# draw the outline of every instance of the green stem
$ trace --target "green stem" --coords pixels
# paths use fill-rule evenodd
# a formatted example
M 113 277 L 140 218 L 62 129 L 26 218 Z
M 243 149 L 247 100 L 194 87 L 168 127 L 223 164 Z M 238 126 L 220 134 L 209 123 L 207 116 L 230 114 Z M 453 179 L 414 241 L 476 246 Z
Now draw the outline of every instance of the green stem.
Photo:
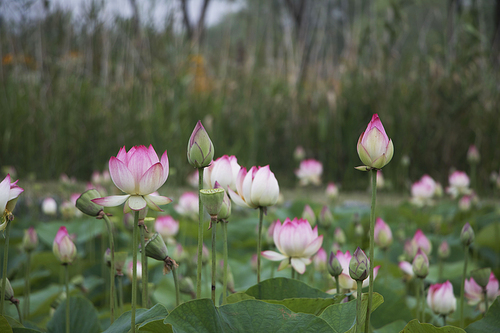
M 420 291 L 421 297 L 421 303 L 420 307 L 421 317 L 420 323 L 424 323 L 425 321 L 425 299 L 424 282 L 424 278 L 420 279 L 420 285 L 421 293 Z
M 118 276 L 118 292 L 119 296 L 118 303 L 119 301 L 120 316 L 123 312 L 123 280 L 122 282 L 123 277 L 122 276 Z
M 202 262 L 203 236 L 203 205 L 201 199 L 200 193 L 198 190 L 199 204 L 199 214 L 198 237 L 198 246 L 197 269 L 197 290 L 196 295 L 197 299 L 201 298 L 201 284 Z M 203 172 L 204 168 L 199 168 L 199 190 L 203 189 Z
M 148 308 L 148 286 L 147 265 L 147 261 L 145 247 L 145 228 L 143 224 L 139 227 L 140 231 L 140 235 L 141 253 L 142 275 L 142 307 L 144 308 Z
M 257 253 L 257 283 L 260 283 L 261 261 L 261 246 L 262 230 L 264 207 L 259 207 L 259 223 L 258 232 Z
M 489 305 L 488 302 L 488 298 L 487 291 L 486 287 L 483 287 L 483 291 L 485 306 L 485 311 L 483 315 L 484 316 L 485 316 L 488 310 Z
M 361 307 L 362 301 L 362 281 L 357 281 L 357 293 L 356 312 L 356 331 L 357 333 L 361 333 L 363 332 L 361 319 L 362 315 L 362 305 Z
M 296 277 L 295 278 L 296 274 L 295 270 L 291 265 L 291 279 L 295 279 Z
M 460 302 L 460 327 L 464 329 L 464 317 L 463 313 L 464 307 L 464 288 L 466 276 L 468 260 L 468 257 L 469 245 L 465 245 L 464 250 L 465 248 L 464 255 L 464 265 L 462 279 L 461 287 Z
M 371 183 L 372 195 L 371 207 L 370 222 L 370 248 L 369 255 L 370 263 L 369 286 L 369 290 L 367 310 L 366 316 L 365 327 L 365 332 L 369 332 L 370 324 L 370 317 L 372 305 L 373 285 L 373 280 L 374 246 L 374 229 L 375 219 L 376 197 L 376 180 L 377 170 L 373 169 L 370 171 L 372 179 Z
M 227 229 L 227 223 L 226 221 L 222 221 L 223 239 L 224 239 L 223 250 L 223 257 L 224 261 L 223 272 L 223 299 L 222 303 L 223 305 L 227 303 L 227 277 L 228 254 L 228 250 Z
M 215 216 L 216 217 L 212 217 L 212 263 L 211 290 L 211 297 L 214 304 L 215 306 L 216 288 L 216 268 L 217 264 L 216 259 L 216 233 L 217 221 L 217 217 Z
M 133 240 L 133 271 L 132 284 L 131 317 L 131 327 L 132 333 L 135 333 L 135 317 L 136 313 L 137 295 L 137 253 L 138 245 L 137 234 L 139 215 L 139 211 L 135 211 L 134 221 L 133 234 L 132 236 Z
M 443 267 L 444 263 L 443 265 L 443 261 L 440 257 L 439 259 L 438 264 L 438 282 L 439 284 L 442 280 Z
M 477 165 L 474 161 L 472 164 L 471 162 L 471 188 L 475 190 L 477 194 L 478 191 L 477 184 L 476 178 L 477 180 L 477 172 Z
M 29 251 L 25 254 L 27 254 L 26 266 L 25 275 L 25 294 L 23 314 L 24 314 L 24 319 L 28 319 L 29 315 L 29 311 L 30 305 L 29 306 L 30 300 L 30 275 L 31 255 L 31 251 Z
M 69 283 L 69 269 L 68 264 L 64 264 L 65 270 L 65 278 L 66 298 L 66 333 L 70 333 L 70 302 Z
M 446 315 L 442 315 L 443 319 L 443 326 L 446 326 Z
M 11 221 L 8 221 L 7 224 L 5 231 L 5 235 L 4 256 L 3 262 L 2 283 L 1 295 L 0 308 L 0 313 L 5 316 L 4 310 L 6 281 L 7 277 L 7 263 L 8 259 L 9 239 L 11 225 Z
M 339 276 L 336 276 L 335 279 L 336 280 L 336 284 L 337 294 L 340 294 L 339 280 Z
M 115 291 L 115 275 L 114 252 L 115 252 L 114 245 L 114 240 L 112 226 L 111 222 L 108 216 L 104 214 L 104 218 L 108 233 L 109 237 L 110 250 L 111 254 L 110 281 L 110 320 L 111 324 L 114 322 L 115 304 L 114 305 Z
M 180 305 L 180 288 L 178 280 L 178 276 L 177 269 L 176 267 L 173 267 L 172 270 L 174 282 L 175 289 L 176 295 L 176 307 Z
M 20 309 L 19 308 L 19 303 L 14 303 L 18 313 L 19 320 L 21 325 L 23 325 L 23 322 Z
M 419 320 L 420 320 L 421 301 L 421 295 L 420 280 L 422 279 L 418 278 L 417 277 L 416 290 L 416 298 L 417 296 L 416 305 L 416 319 Z

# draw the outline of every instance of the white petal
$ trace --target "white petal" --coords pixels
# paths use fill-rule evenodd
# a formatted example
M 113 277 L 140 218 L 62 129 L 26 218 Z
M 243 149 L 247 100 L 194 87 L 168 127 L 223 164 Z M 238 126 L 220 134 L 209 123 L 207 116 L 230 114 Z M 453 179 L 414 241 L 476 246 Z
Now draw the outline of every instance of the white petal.
M 146 200 L 141 196 L 130 196 L 130 197 L 127 202 L 127 203 L 131 210 L 137 211 L 143 209 L 147 204 Z
M 305 272 L 306 266 L 304 262 L 298 258 L 292 258 L 291 260 L 291 264 L 294 269 L 299 273 L 302 274 Z
M 116 196 L 111 196 L 93 199 L 92 202 L 105 207 L 111 207 L 118 206 L 124 203 L 130 196 L 131 195 L 114 195 Z
M 278 261 L 286 259 L 288 260 L 288 257 L 282 254 L 272 251 L 264 251 L 261 253 L 263 257 L 272 261 Z

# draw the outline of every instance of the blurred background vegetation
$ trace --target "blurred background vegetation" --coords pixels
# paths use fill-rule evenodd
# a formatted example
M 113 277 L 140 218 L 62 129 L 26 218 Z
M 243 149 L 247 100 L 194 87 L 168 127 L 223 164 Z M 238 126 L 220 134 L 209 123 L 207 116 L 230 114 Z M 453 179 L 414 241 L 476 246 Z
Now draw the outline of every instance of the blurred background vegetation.
M 445 185 L 451 167 L 468 171 L 466 153 L 470 144 L 476 144 L 482 156 L 477 180 L 485 189 L 491 172 L 500 169 L 499 57 L 500 43 L 500 0 L 318 0 L 244 0 L 239 11 L 225 16 L 215 25 L 206 26 L 204 13 L 213 2 L 202 0 L 201 13 L 189 12 L 188 0 L 170 0 L 182 13 L 180 21 L 174 13 L 167 13 L 164 26 L 157 28 L 148 17 L 141 17 L 137 0 L 127 0 L 133 11 L 129 18 L 115 17 L 111 23 L 100 14 L 108 0 L 88 0 L 83 13 L 77 17 L 45 0 L 36 16 L 30 15 L 37 0 L 2 0 L 0 6 L 4 8 L 0 28 L 0 165 L 14 165 L 20 178 L 55 179 L 62 173 L 87 180 L 94 169 L 106 169 L 109 157 L 117 153 L 120 147 L 152 143 L 158 153 L 168 149 L 172 171 L 168 183 L 182 186 L 191 170 L 186 158 L 187 141 L 197 121 L 201 119 L 214 143 L 217 157 L 225 154 L 236 155 L 241 166 L 269 164 L 283 187 L 295 184 L 293 152 L 298 144 L 306 148 L 307 157 L 319 159 L 324 165 L 323 180 L 340 182 L 344 189 L 365 189 L 369 180 L 353 168 L 361 164 L 356 151 L 356 141 L 374 113 L 378 113 L 395 146 L 394 160 L 384 169 L 384 175 L 401 189 L 402 156 L 410 157 L 409 177 L 414 181 L 426 172 Z M 22 19 L 12 20 L 5 13 L 13 11 Z

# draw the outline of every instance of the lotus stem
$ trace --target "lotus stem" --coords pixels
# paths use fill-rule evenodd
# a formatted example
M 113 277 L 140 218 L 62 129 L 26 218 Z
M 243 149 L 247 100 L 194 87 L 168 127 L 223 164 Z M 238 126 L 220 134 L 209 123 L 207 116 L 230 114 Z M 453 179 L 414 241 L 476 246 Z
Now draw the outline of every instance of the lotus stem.
M 65 279 L 66 299 L 66 333 L 70 333 L 70 302 L 69 283 L 69 266 L 68 264 L 64 264 L 65 274 Z
M 362 311 L 362 306 L 361 308 L 362 300 L 362 281 L 357 281 L 357 292 L 356 313 L 356 332 L 359 333 L 363 333 L 362 322 L 361 323 Z M 367 331 L 365 330 L 365 332 L 369 332 Z
M 212 223 L 212 263 L 211 290 L 211 297 L 214 304 L 215 306 L 216 288 L 216 268 L 217 264 L 216 259 L 216 233 L 217 221 L 217 217 L 216 215 L 211 217 Z
M 23 320 L 21 314 L 21 312 L 19 308 L 19 304 L 18 302 L 13 304 L 15 305 L 15 306 L 18 313 L 19 320 L 21 325 L 23 325 Z
M 114 241 L 112 225 L 110 220 L 108 216 L 105 214 L 103 214 L 109 237 L 110 250 L 111 254 L 110 281 L 110 319 L 111 325 L 114 321 L 115 305 L 114 301 L 115 295 L 115 275 L 114 252 L 115 252 L 114 245 Z
M 137 234 L 139 215 L 139 211 L 135 211 L 134 222 L 133 233 L 132 238 L 133 236 L 133 271 L 132 284 L 131 317 L 131 327 L 132 333 L 135 333 L 135 316 L 136 312 L 137 294 L 137 255 L 138 245 Z
M 141 253 L 142 275 L 141 282 L 142 280 L 142 307 L 147 308 L 148 308 L 148 290 L 147 261 L 145 247 L 145 229 L 144 222 L 143 222 L 139 225 L 140 235 Z
M 424 279 L 422 278 L 418 280 L 420 280 L 420 288 L 421 302 L 420 306 L 421 318 L 420 322 L 423 323 L 425 322 L 425 289 L 424 291 L 425 286 Z
M 173 265 L 172 271 L 173 275 L 176 299 L 176 307 L 180 305 L 180 288 L 178 280 L 178 275 L 177 268 L 174 266 Z
M 462 279 L 461 287 L 460 302 L 460 328 L 464 328 L 464 299 L 464 288 L 467 270 L 468 259 L 469 245 L 465 245 L 464 248 L 464 265 Z
M 31 255 L 31 251 L 27 251 L 26 269 L 25 272 L 25 297 L 24 301 L 23 308 L 24 319 L 28 319 L 29 315 L 30 303 L 30 275 Z
M 120 312 L 120 316 L 123 312 L 123 278 L 122 276 L 118 276 L 118 300 Z
M 372 177 L 371 181 L 372 197 L 371 205 L 370 224 L 370 250 L 369 255 L 370 263 L 369 286 L 369 290 L 367 310 L 366 316 L 365 327 L 365 332 L 369 332 L 370 324 L 370 317 L 372 305 L 373 287 L 373 283 L 374 249 L 374 229 L 375 219 L 376 197 L 376 182 L 377 170 L 373 168 L 370 172 Z
M 340 294 L 339 278 L 339 277 L 340 276 L 337 276 L 335 277 L 336 283 L 337 294 Z
M 201 298 L 201 285 L 202 263 L 203 237 L 203 205 L 201 201 L 200 189 L 203 189 L 203 172 L 204 168 L 198 168 L 199 174 L 199 183 L 198 185 L 199 189 L 198 193 L 199 203 L 199 214 L 198 237 L 198 246 L 197 269 L 197 290 L 196 295 L 197 299 Z
M 224 262 L 223 271 L 223 298 L 222 303 L 223 305 L 227 303 L 227 281 L 228 275 L 227 277 L 228 255 L 228 250 L 227 229 L 227 222 L 225 221 L 220 221 L 222 222 L 223 240 L 224 238 L 223 251 Z
M 417 278 L 416 289 L 416 299 L 417 297 L 416 304 L 416 319 L 420 321 L 421 300 L 421 297 L 420 278 Z
M 261 246 L 262 230 L 264 207 L 259 207 L 259 223 L 258 232 L 257 253 L 257 283 L 260 283 L 261 263 Z
M 486 287 L 483 287 L 483 291 L 485 307 L 485 311 L 483 315 L 484 316 L 485 316 L 488 310 L 489 305 L 488 302 L 488 298 L 487 291 Z
M 5 231 L 5 235 L 4 256 L 3 262 L 2 281 L 1 295 L 0 308 L 0 312 L 3 316 L 4 314 L 5 293 L 7 274 L 8 251 L 9 247 L 9 239 L 11 224 L 12 221 L 7 221 L 7 225 Z

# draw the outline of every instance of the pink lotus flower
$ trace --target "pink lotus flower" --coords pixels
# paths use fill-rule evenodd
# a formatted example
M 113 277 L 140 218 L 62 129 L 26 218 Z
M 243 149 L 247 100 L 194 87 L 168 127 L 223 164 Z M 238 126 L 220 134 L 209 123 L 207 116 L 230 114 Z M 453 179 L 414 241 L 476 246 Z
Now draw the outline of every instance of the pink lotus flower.
M 300 274 L 304 274 L 307 265 L 311 263 L 311 258 L 321 247 L 323 240 L 323 236 L 318 236 L 317 226 L 313 229 L 307 220 L 294 218 L 292 221 L 288 217 L 284 222 L 275 225 L 273 237 L 275 244 L 280 253 L 272 251 L 263 251 L 262 256 L 273 261 L 281 261 L 278 270 L 284 269 L 291 263 L 292 267 Z
M 357 284 L 355 280 L 350 277 L 349 270 L 349 266 L 352 256 L 349 251 L 346 251 L 345 254 L 338 250 L 336 256 L 340 263 L 342 267 L 342 272 L 339 276 L 339 286 L 344 289 L 353 290 L 357 290 Z M 378 273 L 378 269 L 379 271 L 380 266 L 376 266 L 373 270 L 374 274 L 374 281 Z M 364 288 L 369 285 L 369 280 L 368 278 L 363 281 L 362 287 Z
M 406 277 L 410 277 L 410 278 L 414 276 L 413 268 L 411 263 L 407 261 L 400 261 L 398 265 L 399 267 Z
M 478 285 L 472 277 L 468 280 L 465 280 L 464 290 L 465 292 L 465 296 L 468 300 L 468 304 L 472 306 L 477 305 L 481 305 L 484 301 L 484 296 L 482 291 L 482 287 Z M 492 304 L 495 299 L 500 295 L 499 286 L 499 282 L 496 278 L 492 271 L 488 283 L 486 287 L 487 295 L 490 304 Z
M 31 228 L 25 230 L 24 233 L 23 241 L 22 242 L 22 246 L 25 251 L 29 252 L 35 249 L 38 245 L 38 238 L 37 233 L 34 227 L 29 227 Z
M 360 136 L 357 145 L 357 151 L 360 158 L 364 165 L 356 168 L 364 171 L 371 169 L 380 169 L 390 162 L 393 156 L 394 150 L 393 142 L 389 139 L 381 122 L 377 114 L 374 114 L 365 131 Z
M 13 212 L 19 196 L 24 190 L 17 185 L 18 180 L 12 183 L 11 182 L 10 174 L 8 174 L 0 184 L 0 215 L 4 216 Z M 5 223 L 0 226 L 0 230 L 4 230 L 7 224 Z
M 419 229 L 418 229 L 415 234 L 412 240 L 412 244 L 415 252 L 414 251 L 415 255 L 419 248 L 421 248 L 423 252 L 427 255 L 431 254 L 432 249 L 432 245 L 428 239 L 423 232 Z
M 246 168 L 242 167 L 239 172 L 236 181 L 236 192 L 229 188 L 228 191 L 231 198 L 236 204 L 243 207 L 254 208 L 272 206 L 278 201 L 279 193 L 279 186 L 274 174 L 270 170 L 269 165 L 262 167 L 253 167 L 247 172 Z
M 195 220 L 198 215 L 199 211 L 199 199 L 197 194 L 193 192 L 184 192 L 179 199 L 178 204 L 174 206 L 174 209 L 181 215 L 191 218 Z
M 322 271 L 326 270 L 327 266 L 327 254 L 325 250 L 321 247 L 313 258 L 313 263 L 316 271 Z
M 111 196 L 93 199 L 92 201 L 102 206 L 107 207 L 118 206 L 125 202 L 124 212 L 139 211 L 145 208 L 146 206 L 156 211 L 162 211 L 159 206 L 169 204 L 172 200 L 163 196 L 150 195 L 159 189 L 165 182 L 169 173 L 169 166 L 167 152 L 165 151 L 162 156 L 160 161 L 152 145 L 148 148 L 141 146 L 137 146 L 133 147 L 127 152 L 123 146 L 115 157 L 111 157 L 109 163 L 110 174 L 114 184 L 121 190 L 128 194 Z
M 424 175 L 421 179 L 413 184 L 411 190 L 412 197 L 411 202 L 419 207 L 432 204 L 432 197 L 436 194 L 437 185 L 435 181 L 428 175 Z
M 168 215 L 164 215 L 162 216 L 158 216 L 156 220 L 154 225 L 155 229 L 162 237 L 165 240 L 174 236 L 178 233 L 179 227 L 179 222 L 175 220 L 172 216 Z
M 388 247 L 392 244 L 393 239 L 392 234 L 392 232 L 389 226 L 379 217 L 378 217 L 375 224 L 374 231 L 374 240 L 376 245 L 383 249 L 389 248 Z
M 208 186 L 208 188 L 215 188 L 215 182 L 217 181 L 226 191 L 228 187 L 235 191 L 236 191 L 236 179 L 240 169 L 241 168 L 237 161 L 237 157 L 233 156 L 224 155 L 216 160 L 206 168 L 204 170 L 204 176 L 205 186 Z
M 75 257 L 77 252 L 76 247 L 71 238 L 65 226 L 61 226 L 58 231 L 54 240 L 53 245 L 53 252 L 56 257 L 60 260 L 62 264 L 68 264 L 72 263 Z
M 321 185 L 321 177 L 323 170 L 322 163 L 316 160 L 312 159 L 303 160 L 300 164 L 299 169 L 296 169 L 295 172 L 296 175 L 299 179 L 300 185 L 304 186 L 310 184 L 317 185 Z
M 441 284 L 435 284 L 430 286 L 427 297 L 427 303 L 429 307 L 435 313 L 439 315 L 448 315 L 456 310 L 456 299 L 453 292 L 453 288 L 452 284 L 448 281 Z
M 470 183 L 470 180 L 466 173 L 461 171 L 454 171 L 449 177 L 449 187 L 445 191 L 454 198 L 456 198 L 461 195 L 466 195 L 472 193 L 469 187 Z
M 335 183 L 331 182 L 329 183 L 328 184 L 325 193 L 327 197 L 331 200 L 338 198 L 339 194 L 339 190 Z

